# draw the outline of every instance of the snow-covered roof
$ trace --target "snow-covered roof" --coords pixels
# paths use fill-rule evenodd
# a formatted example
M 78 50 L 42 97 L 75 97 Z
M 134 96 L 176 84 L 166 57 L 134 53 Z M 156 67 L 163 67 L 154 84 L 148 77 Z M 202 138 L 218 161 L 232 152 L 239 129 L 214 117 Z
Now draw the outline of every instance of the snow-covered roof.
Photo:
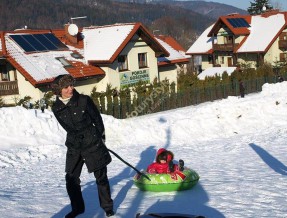
M 104 73 L 99 67 L 91 66 L 87 65 L 84 58 L 75 58 L 70 54 L 76 53 L 83 56 L 83 49 L 79 49 L 69 45 L 68 44 L 66 49 L 62 50 L 47 51 L 25 52 L 23 48 L 11 38 L 12 35 L 18 35 L 40 33 L 31 31 L 30 32 L 26 31 L 25 33 L 10 32 L 4 34 L 5 45 L 5 49 L 7 54 L 7 60 L 17 69 L 21 72 L 26 79 L 27 79 L 35 86 L 41 83 L 46 83 L 51 81 L 57 76 L 63 74 L 71 74 L 74 78 L 78 78 L 86 76 L 92 76 L 99 75 Z M 64 58 L 72 66 L 66 67 L 62 64 L 58 58 Z M 44 34 L 44 31 L 40 32 Z M 51 31 L 49 29 L 48 33 Z
M 219 77 L 220 76 L 225 72 L 227 72 L 228 75 L 231 75 L 236 69 L 236 67 L 210 67 L 199 74 L 198 77 L 200 80 L 204 80 L 206 78 L 204 77 L 211 76 L 215 76 L 216 73 Z
M 106 63 L 112 63 L 115 59 L 126 46 L 131 39 L 136 35 L 148 44 L 155 52 L 157 56 L 164 54 L 165 56 L 169 56 L 169 54 L 166 50 L 149 32 L 141 23 L 124 23 L 122 24 L 117 24 L 104 26 L 100 26 L 84 28 L 82 33 L 84 38 L 84 46 L 85 56 L 86 60 L 91 62 Z
M 238 53 L 243 52 L 264 52 L 269 45 L 272 41 L 277 35 L 279 31 L 283 28 L 286 22 L 285 20 L 285 16 L 282 14 L 277 14 L 267 17 L 260 16 L 260 15 L 256 16 L 252 16 L 250 28 L 250 33 L 247 38 L 245 42 L 242 45 L 237 51 Z
M 187 51 L 186 54 L 201 54 L 209 52 L 212 48 L 212 37 L 208 37 L 208 34 L 213 27 L 215 25 L 213 24 L 204 31 L 194 43 Z M 215 40 L 216 42 L 216 39 Z
M 29 73 L 31 77 L 33 77 L 35 81 L 39 81 L 53 78 L 58 75 L 65 74 L 69 73 L 64 69 L 62 64 L 55 58 L 58 57 L 64 57 L 68 60 L 72 59 L 70 55 L 71 51 L 57 51 L 39 52 L 35 53 L 27 54 L 7 35 L 5 37 L 6 42 L 6 46 L 8 54 L 23 68 Z
M 117 24 L 119 25 L 104 26 L 94 27 L 93 29 L 89 28 L 84 28 L 82 33 L 84 36 L 84 44 L 85 56 L 86 60 L 98 60 L 102 61 L 106 60 L 106 61 L 110 60 L 116 51 L 121 45 L 125 40 L 135 26 L 135 24 Z
M 185 53 L 186 52 L 177 50 L 169 44 L 161 39 L 161 38 L 155 36 L 156 40 L 171 54 L 167 57 L 158 57 L 158 62 L 162 62 L 173 61 L 181 60 L 190 58 L 190 56 L 189 55 L 185 55 Z
M 213 25 L 207 28 L 195 42 L 186 52 L 188 54 L 206 54 L 212 51 L 212 37 L 211 37 L 214 32 L 216 35 L 220 28 L 225 24 L 233 34 L 238 35 L 247 36 L 242 42 L 236 49 L 233 53 L 258 52 L 265 52 L 272 44 L 280 32 L 286 24 L 285 15 L 283 11 L 283 13 L 277 12 L 272 13 L 274 14 L 267 14 L 251 16 L 251 15 L 242 15 L 223 16 L 219 18 L 217 22 Z M 245 20 L 251 27 L 240 27 L 242 28 L 233 27 L 227 20 L 230 18 L 241 18 Z M 214 43 L 217 44 L 217 38 L 214 38 Z
M 100 64 L 112 63 L 117 58 L 120 53 L 134 37 L 140 38 L 144 41 L 154 50 L 157 57 L 163 55 L 167 57 L 170 55 L 168 50 L 172 51 L 171 63 L 186 61 L 186 57 L 183 51 L 177 51 L 167 44 L 161 43 L 140 23 L 127 23 L 125 24 L 118 24 L 106 26 L 84 28 L 81 34 L 82 37 L 78 36 L 74 37 L 69 35 L 65 30 L 24 30 L 20 32 L 14 31 L 8 32 L 4 32 L 2 40 L 5 40 L 5 45 L 0 47 L 5 50 L 5 55 L 7 52 L 7 59 L 33 86 L 51 82 L 57 76 L 63 74 L 71 74 L 74 78 L 78 78 L 102 75 L 106 73 L 99 67 L 90 63 L 94 61 Z M 25 44 L 21 42 L 22 38 L 14 37 L 19 34 L 24 38 L 24 34 L 52 34 L 66 45 L 57 50 L 52 51 L 48 50 L 24 50 Z M 59 58 L 64 58 L 71 66 L 65 66 L 60 62 Z M 79 54 L 80 58 L 70 55 L 73 53 Z

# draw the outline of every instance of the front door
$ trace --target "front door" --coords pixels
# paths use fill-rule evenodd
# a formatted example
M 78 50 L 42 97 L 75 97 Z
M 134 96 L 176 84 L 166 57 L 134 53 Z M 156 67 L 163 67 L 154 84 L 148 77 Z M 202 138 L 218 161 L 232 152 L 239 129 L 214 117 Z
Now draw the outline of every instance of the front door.
M 233 66 L 232 59 L 231 57 L 228 57 L 228 67 L 229 67 Z

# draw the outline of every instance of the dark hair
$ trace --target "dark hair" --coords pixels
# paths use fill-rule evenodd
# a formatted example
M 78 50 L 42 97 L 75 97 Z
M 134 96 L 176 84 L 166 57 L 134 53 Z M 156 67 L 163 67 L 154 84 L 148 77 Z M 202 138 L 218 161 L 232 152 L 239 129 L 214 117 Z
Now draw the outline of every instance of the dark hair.
M 161 152 L 163 153 L 159 154 L 157 159 L 159 160 L 157 161 L 163 160 L 167 160 L 167 152 Z
M 52 91 L 55 95 L 59 96 L 61 95 L 61 91 L 62 89 L 71 85 L 74 86 L 75 81 L 73 77 L 71 75 L 67 74 L 63 75 L 60 75 L 56 77 L 53 81 L 51 85 Z

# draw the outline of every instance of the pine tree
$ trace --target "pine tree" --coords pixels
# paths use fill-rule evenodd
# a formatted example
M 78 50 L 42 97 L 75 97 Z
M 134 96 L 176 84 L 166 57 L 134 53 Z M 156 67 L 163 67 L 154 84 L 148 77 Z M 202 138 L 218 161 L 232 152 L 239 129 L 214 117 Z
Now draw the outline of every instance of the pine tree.
M 270 3 L 269 0 L 254 0 L 254 2 L 250 2 L 251 4 L 251 6 L 246 10 L 248 11 L 250 15 L 258 15 L 264 13 L 264 12 L 263 8 L 266 7 L 266 10 L 270 10 L 274 8 L 273 7 Z

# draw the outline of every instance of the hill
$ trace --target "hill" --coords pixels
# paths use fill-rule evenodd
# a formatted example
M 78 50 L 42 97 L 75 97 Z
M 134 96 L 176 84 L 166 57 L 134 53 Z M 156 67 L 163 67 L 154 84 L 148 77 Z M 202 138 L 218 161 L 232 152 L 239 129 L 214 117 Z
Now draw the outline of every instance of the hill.
M 0 31 L 7 31 L 22 28 L 25 26 L 32 29 L 52 29 L 63 28 L 63 25 L 69 22 L 72 17 L 87 16 L 87 19 L 82 19 L 74 21 L 80 26 L 103 25 L 126 22 L 141 22 L 152 32 L 157 29 L 157 33 L 171 35 L 186 49 L 190 47 L 198 34 L 199 34 L 207 27 L 216 20 L 219 15 L 235 12 L 228 6 L 221 6 L 222 4 L 193 1 L 192 2 L 154 1 L 147 4 L 123 2 L 107 0 L 16 0 L 12 1 L 8 0 L 1 0 L 0 27 Z
M 124 2 L 135 2 L 143 4 L 148 2 L 148 4 L 153 4 L 170 5 L 179 7 L 190 10 L 192 11 L 211 18 L 216 19 L 220 16 L 233 13 L 245 14 L 249 13 L 245 10 L 244 10 L 228 5 L 214 2 L 198 1 L 191 0 L 189 1 L 167 0 L 115 0 L 113 1 Z

